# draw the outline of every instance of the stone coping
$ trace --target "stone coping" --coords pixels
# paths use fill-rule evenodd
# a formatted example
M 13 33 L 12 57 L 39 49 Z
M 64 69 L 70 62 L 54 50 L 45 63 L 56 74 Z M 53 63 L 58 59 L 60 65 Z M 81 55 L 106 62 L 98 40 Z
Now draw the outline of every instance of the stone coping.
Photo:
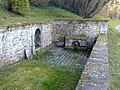
M 6 29 L 4 30 L 11 28 L 24 27 L 28 26 L 33 25 L 45 24 L 52 23 L 56 21 L 82 21 L 80 22 L 89 21 L 93 21 L 100 22 L 101 21 L 108 22 L 110 20 L 87 20 L 73 19 L 57 19 L 53 20 L 49 20 L 35 23 L 17 23 L 12 25 L 8 25 L 2 26 L 0 24 L 0 29 Z
M 80 35 L 76 36 L 70 35 L 72 36 L 65 36 L 65 39 L 71 39 L 75 40 L 73 39 L 82 40 L 88 40 L 88 38 L 90 38 L 85 35 Z
M 48 20 L 46 21 L 39 22 L 33 23 L 18 23 L 11 25 L 5 25 L 1 26 L 0 24 L 0 29 L 7 29 L 12 28 L 25 27 L 36 25 L 45 24 L 49 24 L 47 23 L 51 24 L 55 21 L 53 20 Z
M 108 22 L 110 20 L 94 20 L 90 19 L 92 20 L 87 20 L 86 18 L 86 20 L 74 19 L 55 19 L 55 21 L 93 21 L 100 22 L 101 21 Z
M 89 59 L 88 60 L 86 64 L 83 72 L 81 76 L 81 80 L 79 80 L 79 82 L 76 88 L 76 90 L 109 90 L 110 77 L 109 72 L 109 68 L 108 53 L 107 40 L 107 36 L 105 35 L 99 35 L 97 40 L 95 46 L 94 46 Z

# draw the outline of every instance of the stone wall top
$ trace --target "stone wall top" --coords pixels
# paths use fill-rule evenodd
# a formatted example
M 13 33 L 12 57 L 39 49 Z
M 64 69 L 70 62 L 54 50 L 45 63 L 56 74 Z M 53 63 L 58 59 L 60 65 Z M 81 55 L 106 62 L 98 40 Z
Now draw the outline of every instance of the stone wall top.
M 108 54 L 107 39 L 106 35 L 100 35 L 98 38 L 96 43 L 95 46 L 94 46 L 89 59 L 88 60 L 86 65 L 85 66 L 84 70 L 82 74 L 81 79 L 79 82 L 77 88 L 76 86 L 76 90 L 109 90 L 109 78 L 110 80 L 109 71 L 109 67 Z
M 5 26 L 0 26 L 0 32 L 12 31 L 13 30 L 23 29 L 24 31 L 24 28 L 29 28 L 35 26 L 37 26 L 45 24 L 45 25 L 49 24 L 53 24 L 53 21 L 44 21 L 46 22 L 33 23 L 24 23 L 22 24 L 18 23 L 20 24 L 16 24 Z
M 55 19 L 55 21 L 79 21 L 83 22 L 86 21 L 84 22 L 88 21 L 92 22 L 90 21 L 97 22 L 104 22 L 102 21 L 107 22 L 110 20 L 85 20 L 73 19 Z
M 85 20 L 71 19 L 56 19 L 54 20 L 50 20 L 36 23 L 19 23 L 11 25 L 7 25 L 1 26 L 0 24 L 0 32 L 3 31 L 10 31 L 11 27 L 13 31 L 14 27 L 15 29 L 18 28 L 24 28 L 25 26 L 25 28 L 30 26 L 44 24 L 49 24 L 47 23 L 53 24 L 53 22 L 60 21 L 65 21 L 63 22 L 68 21 L 74 21 L 72 22 L 77 21 L 78 21 L 82 23 L 83 22 L 108 22 L 108 20 Z

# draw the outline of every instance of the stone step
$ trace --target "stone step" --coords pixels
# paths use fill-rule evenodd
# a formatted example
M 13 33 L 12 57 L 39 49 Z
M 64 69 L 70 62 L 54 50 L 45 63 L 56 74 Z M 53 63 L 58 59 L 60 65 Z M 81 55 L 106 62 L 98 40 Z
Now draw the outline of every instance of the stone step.
M 77 64 L 81 64 L 82 60 L 81 62 L 81 60 L 83 57 L 85 60 L 83 60 L 84 63 L 85 61 L 86 60 L 87 60 L 88 52 L 83 50 L 79 51 L 65 50 L 63 49 L 65 48 L 59 48 L 61 47 L 56 48 L 58 47 L 54 47 L 50 49 L 48 53 L 46 53 L 41 57 L 39 57 L 40 60 L 50 62 L 48 63 L 53 63 L 58 64 L 71 66 L 71 65 L 75 66 Z
M 73 59 L 72 59 L 74 55 L 74 54 L 75 53 L 71 52 L 69 60 L 66 64 L 67 65 L 71 65 L 70 62 L 72 62 Z

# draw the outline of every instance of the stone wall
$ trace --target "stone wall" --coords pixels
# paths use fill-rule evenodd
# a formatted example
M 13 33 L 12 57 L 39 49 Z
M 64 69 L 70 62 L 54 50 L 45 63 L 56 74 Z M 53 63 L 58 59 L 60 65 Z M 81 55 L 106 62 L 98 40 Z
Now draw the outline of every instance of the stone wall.
M 84 70 L 82 74 L 81 79 L 79 82 L 77 88 L 76 86 L 76 90 L 109 90 L 109 78 L 110 80 L 109 72 L 109 68 L 108 53 L 107 40 L 107 36 L 105 35 L 100 35 L 98 38 L 96 43 L 95 46 L 94 46 L 90 56 L 85 66 Z
M 56 32 L 55 37 L 56 45 L 59 46 L 65 46 L 63 45 L 64 43 L 64 37 L 67 36 L 74 36 L 87 35 L 85 36 L 89 37 L 87 41 L 87 43 L 88 45 L 86 46 L 93 47 L 96 39 L 99 34 L 107 34 L 108 25 L 108 21 L 106 20 L 56 20 L 54 23 L 54 29 Z
M 77 36 L 83 34 L 85 34 L 89 37 L 94 37 L 98 36 L 98 34 L 104 33 L 102 34 L 107 34 L 108 25 L 108 21 L 106 20 L 56 20 L 54 24 L 56 32 L 56 41 L 59 40 L 61 40 L 61 37 L 73 35 Z
M 22 59 L 25 55 L 26 52 L 27 57 L 31 57 L 35 52 L 35 35 L 36 29 L 39 29 L 41 32 L 41 47 L 39 49 L 51 44 L 52 43 L 51 39 L 52 41 L 51 31 L 52 33 L 53 28 L 51 23 L 45 23 L 41 24 L 29 25 L 24 26 L 18 25 L 19 26 L 4 27 L 0 27 L 0 66 L 8 63 L 11 63 L 20 59 L 21 57 Z
M 101 33 L 106 34 L 107 32 L 108 24 L 106 20 L 97 20 L 99 21 L 91 20 L 56 20 L 53 22 L 48 22 L 40 24 L 27 25 L 23 26 L 21 25 L 5 27 L 0 27 L 0 66 L 2 65 L 16 61 L 17 61 L 21 58 L 27 56 L 27 57 L 31 57 L 35 52 L 35 51 L 50 45 L 52 42 L 56 42 L 56 41 L 60 42 L 63 40 L 64 36 L 77 35 L 86 34 L 89 38 L 90 43 L 94 42 L 96 37 Z M 35 47 L 35 33 L 38 28 L 40 31 L 40 47 L 38 48 Z
M 82 46 L 85 47 L 86 47 L 87 41 L 83 40 L 71 39 L 66 39 L 65 42 L 65 47 L 71 47 L 74 42 L 77 42 L 78 46 L 81 46 L 82 48 Z

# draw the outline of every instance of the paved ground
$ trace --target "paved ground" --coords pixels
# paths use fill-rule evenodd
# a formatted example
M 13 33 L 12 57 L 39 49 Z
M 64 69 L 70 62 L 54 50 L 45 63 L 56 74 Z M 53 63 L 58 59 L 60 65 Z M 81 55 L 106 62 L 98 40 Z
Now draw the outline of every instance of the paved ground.
M 89 52 L 85 50 L 76 51 L 70 50 L 64 50 L 64 48 L 58 47 L 54 47 L 52 48 L 45 54 L 39 59 L 41 60 L 45 61 L 44 60 L 48 62 L 57 64 L 66 65 L 70 65 L 68 66 L 72 65 L 75 66 L 73 65 L 78 66 L 80 66 L 78 65 L 83 66 L 85 65 L 90 53 L 91 52 Z
M 117 25 L 115 28 L 120 32 L 120 25 Z

